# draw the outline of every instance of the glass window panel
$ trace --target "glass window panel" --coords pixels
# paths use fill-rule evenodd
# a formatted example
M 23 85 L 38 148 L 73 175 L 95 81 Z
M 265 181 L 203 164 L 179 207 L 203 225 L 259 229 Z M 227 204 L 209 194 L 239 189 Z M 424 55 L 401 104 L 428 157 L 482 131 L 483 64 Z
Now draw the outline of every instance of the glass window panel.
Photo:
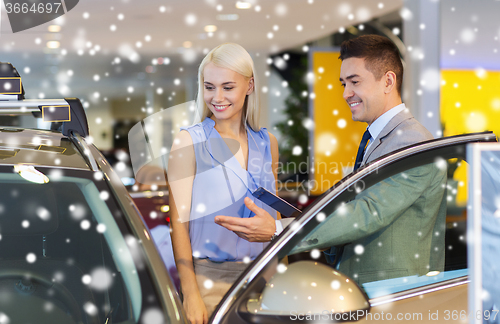
M 293 249 L 288 248 L 288 261 L 292 262 L 307 259 L 329 264 L 341 250 L 342 256 L 336 267 L 343 273 L 349 276 L 362 285 L 370 298 L 376 297 L 445 280 L 467 275 L 466 233 L 467 175 L 466 171 L 467 163 L 461 159 L 445 159 L 437 158 L 434 163 L 414 167 L 394 175 L 382 176 L 370 185 L 366 185 L 362 180 L 347 190 L 342 199 L 335 199 L 327 205 L 302 230 L 306 235 L 297 240 L 292 240 Z
M 51 180 L 44 184 L 27 181 L 9 167 L 0 167 L 0 309 L 7 309 L 11 322 L 89 323 L 102 323 L 106 322 L 121 323 L 137 322 L 146 309 L 156 309 L 161 313 L 161 306 L 157 298 L 142 255 L 141 246 L 126 224 L 123 213 L 116 203 L 111 190 L 105 181 L 94 178 L 94 173 L 88 171 L 41 168 L 36 168 Z M 29 312 L 24 311 L 28 306 Z

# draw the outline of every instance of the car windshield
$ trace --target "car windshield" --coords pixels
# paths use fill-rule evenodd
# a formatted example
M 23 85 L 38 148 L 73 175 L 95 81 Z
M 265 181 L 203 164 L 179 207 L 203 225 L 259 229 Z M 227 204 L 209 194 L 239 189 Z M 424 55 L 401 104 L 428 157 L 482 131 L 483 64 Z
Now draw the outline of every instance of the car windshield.
M 101 172 L 57 168 L 16 166 L 0 166 L 0 305 L 1 315 L 9 319 L 11 323 L 136 323 L 144 312 L 151 309 L 161 313 L 161 308 L 143 259 L 140 244 L 126 224 L 123 213 L 114 199 L 111 191 Z

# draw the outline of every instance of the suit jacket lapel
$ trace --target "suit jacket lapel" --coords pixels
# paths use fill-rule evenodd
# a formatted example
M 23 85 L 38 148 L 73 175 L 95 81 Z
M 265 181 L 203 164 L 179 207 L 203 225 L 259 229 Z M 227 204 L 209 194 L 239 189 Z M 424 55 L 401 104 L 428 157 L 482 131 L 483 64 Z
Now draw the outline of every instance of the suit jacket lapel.
M 385 137 L 391 133 L 395 128 L 405 120 L 409 119 L 413 117 L 409 111 L 409 110 L 405 109 L 392 118 L 388 123 L 382 130 L 379 135 L 374 141 L 367 152 L 365 152 L 362 163 L 362 165 L 366 164 L 370 156 L 383 141 Z

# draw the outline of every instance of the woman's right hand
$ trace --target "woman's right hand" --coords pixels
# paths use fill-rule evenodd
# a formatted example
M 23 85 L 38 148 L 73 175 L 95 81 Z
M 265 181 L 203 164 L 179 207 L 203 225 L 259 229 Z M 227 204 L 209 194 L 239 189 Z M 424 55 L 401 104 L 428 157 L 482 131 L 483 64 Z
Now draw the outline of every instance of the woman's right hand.
M 184 298 L 183 305 L 188 319 L 191 324 L 208 324 L 208 313 L 205 305 L 200 295 L 198 294 L 195 296 L 191 296 L 188 298 Z

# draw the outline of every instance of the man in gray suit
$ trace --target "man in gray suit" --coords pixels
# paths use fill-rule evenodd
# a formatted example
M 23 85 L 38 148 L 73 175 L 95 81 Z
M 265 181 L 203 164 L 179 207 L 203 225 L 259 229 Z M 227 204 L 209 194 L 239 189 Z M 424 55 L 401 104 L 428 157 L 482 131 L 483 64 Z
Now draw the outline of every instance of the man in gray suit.
M 444 243 L 446 163 L 443 168 L 436 164 L 431 164 L 409 170 L 386 179 L 366 189 L 333 213 L 305 238 L 295 251 L 335 247 L 325 252 L 329 260 L 338 252 L 335 246 L 344 246 L 339 269 L 361 283 L 409 275 L 422 275 L 432 270 L 442 271 L 444 266 Z M 394 150 L 419 142 L 432 139 L 432 135 L 411 115 L 401 100 L 403 68 L 398 49 L 387 37 L 368 35 L 343 42 L 341 46 L 341 64 L 340 81 L 344 88 L 343 96 L 350 108 L 353 120 L 367 123 L 368 127 L 359 148 L 354 169 Z M 244 203 L 257 215 L 253 218 L 243 219 L 217 215 L 215 221 L 245 239 L 260 242 L 269 241 L 273 235 L 279 232 L 280 223 L 275 223 L 273 219 L 249 200 Z

